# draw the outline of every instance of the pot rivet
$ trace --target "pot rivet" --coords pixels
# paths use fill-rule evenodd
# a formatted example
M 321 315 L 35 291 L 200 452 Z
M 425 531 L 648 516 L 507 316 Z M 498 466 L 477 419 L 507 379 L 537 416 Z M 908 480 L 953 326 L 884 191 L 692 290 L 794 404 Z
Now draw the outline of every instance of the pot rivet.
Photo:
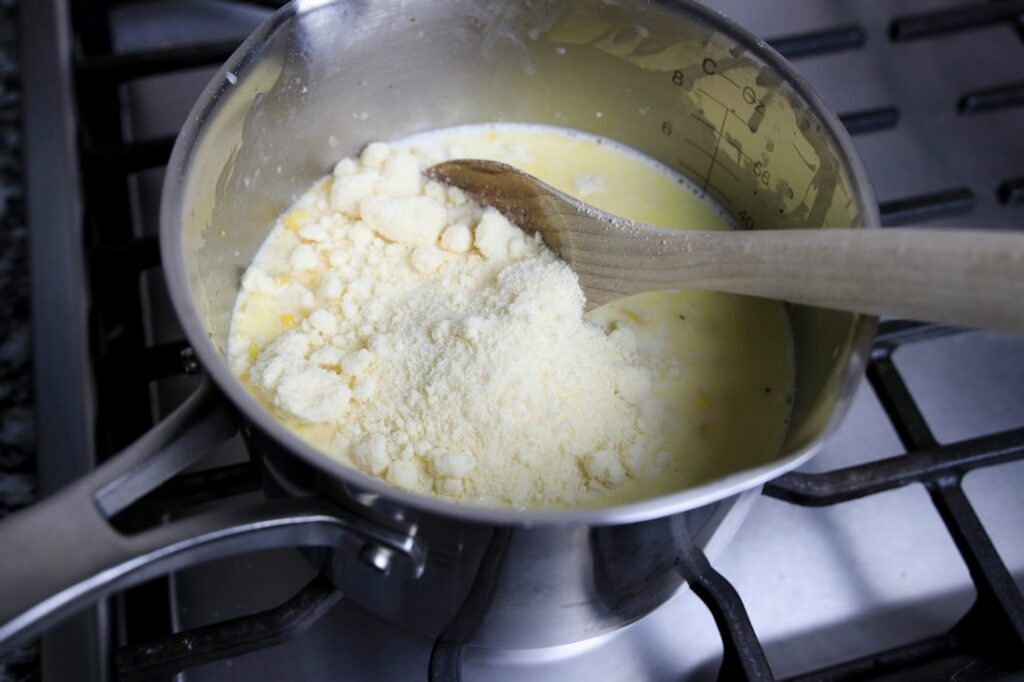
M 181 351 L 180 355 L 184 371 L 191 376 L 199 373 L 199 365 L 192 348 L 188 347 Z
M 360 559 L 368 566 L 376 572 L 384 574 L 389 572 L 393 558 L 393 551 L 379 545 L 367 544 L 362 550 L 360 554 Z

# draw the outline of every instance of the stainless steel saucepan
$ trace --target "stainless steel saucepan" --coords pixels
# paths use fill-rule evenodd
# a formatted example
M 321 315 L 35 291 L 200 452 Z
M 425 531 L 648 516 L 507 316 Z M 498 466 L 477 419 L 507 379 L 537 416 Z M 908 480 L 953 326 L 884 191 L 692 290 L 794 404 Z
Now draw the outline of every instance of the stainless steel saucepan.
M 863 168 L 843 128 L 807 83 L 766 44 L 695 2 L 474 0 L 438 3 L 428 0 L 296 0 L 273 15 L 236 52 L 208 85 L 184 125 L 167 169 L 161 215 L 162 257 L 176 311 L 207 378 L 204 389 L 154 430 L 82 480 L 0 524 L 0 645 L 22 639 L 106 592 L 212 557 L 267 547 L 299 546 L 347 595 L 365 608 L 410 630 L 489 647 L 536 648 L 582 640 L 639 619 L 672 596 L 684 583 L 677 566 L 680 553 L 721 539 L 764 482 L 813 457 L 848 405 L 869 351 L 876 320 L 822 309 L 788 306 L 795 349 L 796 385 L 791 424 L 782 450 L 768 462 L 725 461 L 705 484 L 658 498 L 616 507 L 577 511 L 522 511 L 476 508 L 402 491 L 320 454 L 265 412 L 232 375 L 224 359 L 228 326 L 241 275 L 280 212 L 342 156 L 353 154 L 367 142 L 455 124 L 508 121 L 563 125 L 621 141 L 692 177 L 745 228 L 877 226 L 877 207 Z M 130 534 L 115 530 L 110 519 L 230 436 L 238 423 L 265 472 L 266 500 L 231 504 Z

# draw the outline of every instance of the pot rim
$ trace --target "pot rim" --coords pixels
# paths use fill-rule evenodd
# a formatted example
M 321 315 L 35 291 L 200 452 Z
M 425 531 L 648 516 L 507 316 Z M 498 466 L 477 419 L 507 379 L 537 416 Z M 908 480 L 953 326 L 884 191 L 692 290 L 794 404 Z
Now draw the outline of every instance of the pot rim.
M 833 412 L 819 434 L 804 447 L 778 459 L 679 492 L 621 505 L 591 508 L 523 510 L 474 506 L 406 491 L 327 456 L 289 430 L 255 400 L 233 374 L 206 331 L 189 292 L 181 245 L 182 201 L 188 163 L 209 118 L 230 86 L 227 74 L 241 69 L 279 28 L 295 16 L 329 4 L 335 0 L 293 0 L 273 14 L 247 38 L 215 74 L 194 105 L 177 138 L 165 173 L 160 210 L 160 245 L 163 267 L 172 302 L 187 338 L 206 373 L 244 417 L 289 452 L 315 468 L 361 489 L 418 511 L 474 523 L 524 527 L 567 524 L 596 526 L 632 523 L 670 515 L 720 501 L 756 487 L 805 463 L 819 452 L 848 409 L 869 356 L 878 318 L 859 314 L 853 333 L 851 358 L 845 367 Z M 880 226 L 879 211 L 868 175 L 848 133 L 814 88 L 775 49 L 723 15 L 692 0 L 674 0 L 670 3 L 727 35 L 781 75 L 821 121 L 829 135 L 846 156 L 865 228 Z

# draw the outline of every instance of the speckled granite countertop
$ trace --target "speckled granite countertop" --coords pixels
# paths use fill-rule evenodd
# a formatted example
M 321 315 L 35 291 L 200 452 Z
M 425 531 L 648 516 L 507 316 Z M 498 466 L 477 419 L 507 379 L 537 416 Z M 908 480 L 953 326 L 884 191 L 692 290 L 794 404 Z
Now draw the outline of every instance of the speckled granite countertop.
M 20 111 L 15 14 L 16 0 L 0 0 L 0 517 L 32 500 L 34 486 L 31 345 L 29 308 L 30 282 L 27 231 L 24 212 L 24 189 L 22 178 Z
M 22 141 L 18 43 L 17 0 L 0 0 L 0 518 L 33 500 L 35 491 L 34 433 L 30 317 L 30 279 L 27 229 L 25 222 L 23 172 L 21 155 Z M 0 682 L 17 682 L 38 679 L 38 648 L 33 646 L 0 656 Z

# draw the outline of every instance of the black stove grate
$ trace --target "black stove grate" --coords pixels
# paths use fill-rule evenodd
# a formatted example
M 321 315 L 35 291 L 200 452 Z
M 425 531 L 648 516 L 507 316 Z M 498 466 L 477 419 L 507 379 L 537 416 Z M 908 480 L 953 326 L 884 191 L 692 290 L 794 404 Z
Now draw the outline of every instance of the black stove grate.
M 952 679 L 955 673 L 969 666 L 972 676 L 957 679 L 988 680 L 1024 672 L 1024 599 L 959 485 L 966 473 L 977 468 L 1024 459 L 1024 427 L 938 446 L 892 360 L 892 352 L 901 347 L 935 337 L 969 332 L 948 327 L 891 320 L 881 325 L 868 373 L 869 380 L 907 450 L 906 454 L 818 474 L 791 472 L 766 485 L 763 494 L 797 505 L 814 507 L 837 504 L 912 484 L 924 484 L 966 563 L 978 595 L 969 612 L 947 633 L 799 676 L 794 680 L 882 680 L 898 674 L 900 680 Z M 282 643 L 304 632 L 341 594 L 316 580 L 280 607 L 232 621 L 173 634 L 118 650 L 116 661 L 120 680 L 167 680 L 180 670 Z M 720 680 L 775 680 L 738 592 L 711 565 L 696 547 L 682 547 L 679 571 L 710 610 L 722 636 L 724 653 L 719 675 Z M 166 514 L 169 505 L 195 504 L 223 497 L 226 480 L 242 491 L 254 473 L 244 465 L 189 475 L 178 480 L 149 507 Z M 430 679 L 435 682 L 460 680 L 461 653 L 457 633 L 471 633 L 472 617 L 452 630 L 452 641 L 438 641 L 430 663 Z
M 117 652 L 115 658 L 116 678 L 125 682 L 145 682 L 151 680 L 170 680 L 177 672 L 203 664 L 248 653 L 283 643 L 301 635 L 334 605 L 343 595 L 327 581 L 318 576 L 282 605 L 258 614 L 238 618 L 161 638 L 136 647 L 124 647 Z
M 160 266 L 156 239 L 135 236 L 128 187 L 129 174 L 165 165 L 174 139 L 127 141 L 121 125 L 119 85 L 141 77 L 221 63 L 238 43 L 213 43 L 114 55 L 109 34 L 108 9 L 127 0 L 71 0 L 80 163 L 83 180 L 84 224 L 92 307 L 90 339 L 98 399 L 97 448 L 101 458 L 120 449 L 153 425 L 149 382 L 183 373 L 180 343 L 147 345 L 139 276 Z M 830 505 L 915 483 L 925 486 L 970 570 L 979 597 L 969 613 L 947 634 L 811 673 L 798 679 L 875 680 L 898 674 L 901 679 L 929 679 L 970 666 L 972 680 L 1024 672 L 1024 601 L 961 489 L 962 476 L 972 469 L 1024 457 L 1024 428 L 939 447 L 891 358 L 896 348 L 941 335 L 964 333 L 947 327 L 894 321 L 883 323 L 867 376 L 905 447 L 905 455 L 820 474 L 790 473 L 765 486 L 765 494 L 801 506 Z M 342 596 L 316 579 L 284 604 L 269 611 L 184 632 L 172 632 L 168 581 L 164 578 L 128 591 L 118 598 L 121 639 L 113 662 L 116 676 L 123 680 L 170 679 L 177 671 L 281 643 L 301 634 Z M 683 549 L 679 569 L 715 617 L 725 648 L 719 679 L 773 680 L 767 660 L 738 594 L 695 547 Z M 141 503 L 124 523 L 149 522 L 180 509 L 257 488 L 255 467 L 241 464 L 180 476 Z M 1015 22 L 1024 28 L 1024 0 L 999 0 L 895 19 L 890 30 L 892 41 L 923 40 L 1001 22 Z M 900 225 L 972 212 L 976 200 L 972 187 L 953 187 L 884 203 L 880 208 L 885 225 Z M 768 41 L 790 60 L 865 47 L 869 37 L 863 26 L 851 25 Z M 950 107 L 964 115 L 1024 104 L 1020 82 L 952 97 Z M 902 112 L 895 106 L 845 113 L 840 118 L 853 135 L 898 127 Z M 429 671 L 431 680 L 459 680 L 461 627 L 452 628 L 450 641 L 437 644 Z M 1006 205 L 1024 203 L 1024 178 L 1018 176 L 992 189 Z M 252 5 L 279 6 L 281 2 L 253 0 Z

